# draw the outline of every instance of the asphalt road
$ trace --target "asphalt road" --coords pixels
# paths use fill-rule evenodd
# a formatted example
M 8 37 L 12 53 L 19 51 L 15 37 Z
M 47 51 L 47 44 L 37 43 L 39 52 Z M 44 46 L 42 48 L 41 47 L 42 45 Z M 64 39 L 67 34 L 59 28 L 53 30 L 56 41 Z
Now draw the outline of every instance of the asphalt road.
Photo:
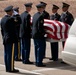
M 51 43 L 47 42 L 46 51 L 46 57 L 43 61 L 43 63 L 47 66 L 45 67 L 36 67 L 35 64 L 30 65 L 24 64 L 21 62 L 15 62 L 15 67 L 19 69 L 21 71 L 18 73 L 7 73 L 5 72 L 4 61 L 4 52 L 2 42 L 2 38 L 0 33 L 0 75 L 76 75 L 76 67 L 68 65 L 69 64 L 62 64 L 61 61 L 62 61 L 61 56 L 61 51 L 63 50 L 62 45 L 61 41 L 60 43 L 59 41 L 59 60 L 55 62 L 51 60 L 48 59 L 51 58 L 51 53 L 50 44 Z M 30 61 L 35 62 L 34 49 L 33 40 L 31 40 L 31 50 L 30 57 Z

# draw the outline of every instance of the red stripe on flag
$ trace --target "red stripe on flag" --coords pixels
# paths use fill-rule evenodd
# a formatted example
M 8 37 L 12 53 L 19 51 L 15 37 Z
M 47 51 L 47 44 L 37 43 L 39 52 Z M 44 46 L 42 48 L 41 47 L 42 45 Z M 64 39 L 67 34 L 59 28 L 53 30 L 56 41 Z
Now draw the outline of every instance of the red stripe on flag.
M 45 26 L 43 27 L 47 30 L 49 30 L 53 32 L 53 29 L 49 27 Z
M 68 33 L 67 35 L 69 27 L 68 24 L 64 23 L 64 25 L 66 26 L 65 29 L 65 33 L 64 31 L 65 40 L 68 36 Z
M 45 23 L 47 23 L 53 26 L 54 26 L 55 31 L 54 32 L 54 33 L 57 38 L 57 33 L 56 35 L 57 31 L 57 27 L 56 26 L 53 22 L 49 22 L 45 21 Z
M 44 26 L 44 28 L 48 38 L 52 38 L 57 40 L 59 40 L 59 39 L 63 39 L 63 32 L 62 31 L 63 30 L 63 26 L 62 23 L 60 23 L 59 21 L 55 21 L 55 20 L 48 20 L 46 19 L 44 20 L 44 25 L 46 23 L 46 26 Z M 67 35 L 69 28 L 68 24 L 65 23 L 63 23 L 65 27 L 65 30 L 64 30 L 64 39 L 67 38 Z M 59 32 L 58 31 L 57 25 L 55 25 L 55 23 L 58 24 L 58 26 L 60 27 Z M 59 33 L 60 37 L 57 36 L 57 32 Z M 32 18 L 31 18 L 31 24 L 32 24 Z M 50 26 L 48 26 L 49 24 Z M 50 31 L 52 31 L 50 32 Z M 54 29 L 53 28 L 54 28 Z M 47 32 L 48 31 L 48 32 Z M 53 34 L 52 34 L 53 33 Z M 61 38 L 60 37 L 61 37 Z
M 55 36 L 51 35 L 53 34 L 47 33 L 47 38 L 54 38 L 52 39 L 61 40 Z
M 60 27 L 60 37 L 63 38 L 62 33 L 62 26 L 57 20 L 56 22 L 55 20 L 56 24 L 57 22 Z

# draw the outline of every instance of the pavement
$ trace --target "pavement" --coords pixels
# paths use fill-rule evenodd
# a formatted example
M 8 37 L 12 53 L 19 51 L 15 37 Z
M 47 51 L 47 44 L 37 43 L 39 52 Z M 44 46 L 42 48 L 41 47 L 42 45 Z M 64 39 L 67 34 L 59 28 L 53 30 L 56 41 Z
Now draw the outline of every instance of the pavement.
M 45 67 L 36 67 L 35 64 L 30 65 L 26 64 L 24 64 L 21 62 L 19 62 L 15 61 L 15 68 L 19 69 L 20 72 L 18 73 L 9 73 L 5 72 L 4 57 L 4 51 L 2 43 L 2 38 L 0 33 L 0 75 L 76 75 L 76 67 L 66 64 L 62 64 L 61 61 L 62 61 L 61 56 L 61 51 L 63 50 L 62 46 L 62 42 L 59 42 L 59 60 L 54 62 L 54 61 L 48 59 L 51 58 L 51 53 L 50 44 L 48 41 L 46 44 L 46 57 L 43 61 L 43 63 L 47 66 Z M 35 62 L 34 47 L 33 40 L 31 40 L 31 50 L 30 57 L 30 61 Z

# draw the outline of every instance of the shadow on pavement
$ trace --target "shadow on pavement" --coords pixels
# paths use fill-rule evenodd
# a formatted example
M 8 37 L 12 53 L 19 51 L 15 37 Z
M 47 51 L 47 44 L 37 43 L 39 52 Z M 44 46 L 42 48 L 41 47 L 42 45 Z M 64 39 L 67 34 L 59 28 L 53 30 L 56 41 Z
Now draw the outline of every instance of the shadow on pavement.
M 76 71 L 76 67 L 74 66 L 72 66 L 66 63 L 65 64 L 60 62 L 62 62 L 62 59 L 60 59 L 57 61 L 49 60 L 49 62 L 43 63 L 47 66 L 44 68 L 52 68 L 58 69 L 61 70 L 59 69 L 64 70 Z
M 14 74 L 26 75 L 39 75 L 37 74 L 26 73 L 18 72 L 20 73 L 16 73 Z

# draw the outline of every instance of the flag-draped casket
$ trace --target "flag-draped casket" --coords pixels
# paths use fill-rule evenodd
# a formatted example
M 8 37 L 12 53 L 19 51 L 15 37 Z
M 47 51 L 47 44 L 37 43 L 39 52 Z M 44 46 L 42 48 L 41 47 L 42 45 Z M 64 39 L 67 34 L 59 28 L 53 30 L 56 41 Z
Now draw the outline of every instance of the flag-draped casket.
M 47 35 L 47 38 L 51 38 L 56 40 L 65 39 L 68 37 L 68 33 L 70 26 L 67 24 L 59 21 L 53 20 L 46 20 L 45 18 L 44 23 L 44 28 Z
M 44 19 L 44 27 L 47 37 L 47 38 L 56 40 L 65 39 L 68 37 L 68 31 L 70 27 L 68 24 L 58 21 L 54 20 L 50 20 Z M 31 22 L 32 24 L 32 20 L 31 18 Z

